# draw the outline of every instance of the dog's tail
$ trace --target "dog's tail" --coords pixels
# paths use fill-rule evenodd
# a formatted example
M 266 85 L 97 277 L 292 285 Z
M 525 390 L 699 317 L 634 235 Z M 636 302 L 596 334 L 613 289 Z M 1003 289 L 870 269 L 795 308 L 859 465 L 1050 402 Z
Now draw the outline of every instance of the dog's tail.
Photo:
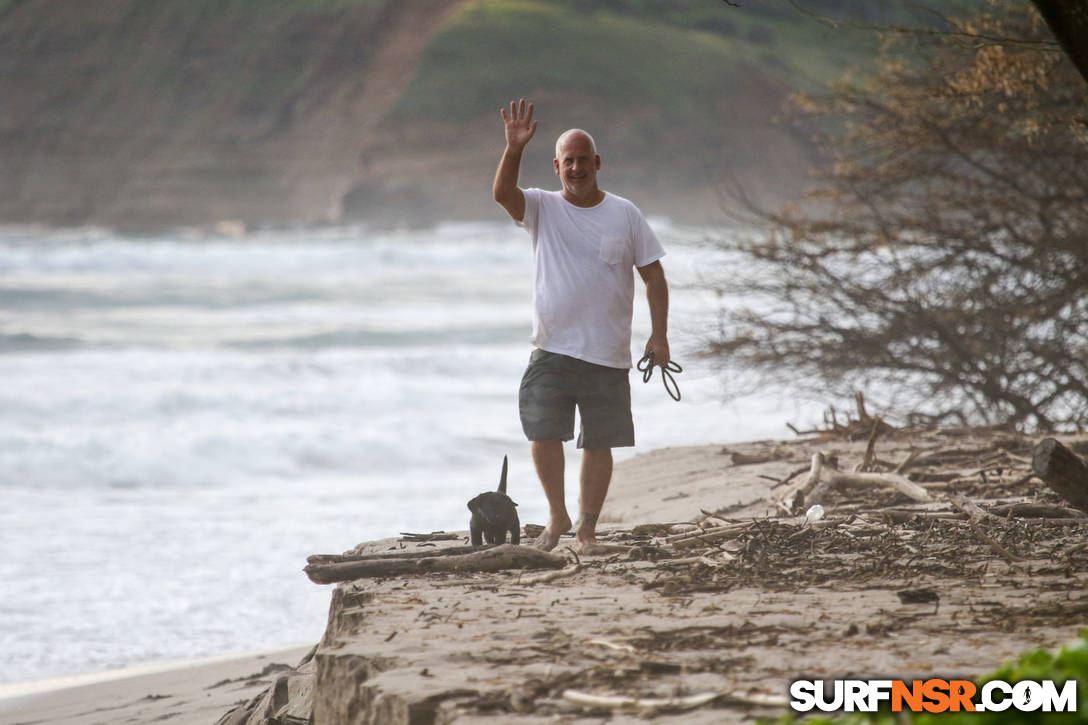
M 503 494 L 506 494 L 507 486 L 508 460 L 508 456 L 504 456 L 501 475 L 499 485 L 497 491 Z

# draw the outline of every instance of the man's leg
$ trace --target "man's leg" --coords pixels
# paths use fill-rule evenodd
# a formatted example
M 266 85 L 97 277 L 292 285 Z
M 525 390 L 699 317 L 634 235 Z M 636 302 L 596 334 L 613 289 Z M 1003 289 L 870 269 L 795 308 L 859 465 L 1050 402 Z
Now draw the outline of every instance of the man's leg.
M 550 508 L 550 520 L 548 525 L 540 536 L 534 541 L 534 546 L 546 551 L 553 549 L 557 544 L 561 535 L 569 530 L 572 525 L 565 503 L 564 468 L 565 464 L 562 440 L 531 441 L 532 457 Z
M 605 548 L 596 543 L 595 531 L 597 522 L 607 494 L 613 469 L 613 460 L 610 448 L 588 449 L 583 449 L 583 456 L 581 472 L 581 495 L 580 499 L 581 517 L 576 537 L 578 548 L 581 552 L 588 554 L 598 553 Z

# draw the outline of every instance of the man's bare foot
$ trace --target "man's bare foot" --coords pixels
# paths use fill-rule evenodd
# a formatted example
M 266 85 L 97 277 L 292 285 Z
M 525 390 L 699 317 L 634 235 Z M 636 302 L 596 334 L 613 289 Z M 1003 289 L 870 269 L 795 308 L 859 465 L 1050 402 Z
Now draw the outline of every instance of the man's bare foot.
M 610 553 L 607 546 L 599 543 L 594 539 L 587 539 L 577 538 L 574 547 L 575 551 L 583 555 L 590 556 Z
M 628 551 L 630 547 L 615 545 L 601 544 L 597 542 L 595 532 L 599 514 L 583 512 L 576 536 L 575 551 L 580 554 L 589 556 L 609 554 Z
M 596 541 L 595 535 L 591 534 L 585 534 L 580 530 L 576 538 L 574 549 L 577 553 L 587 556 L 592 556 L 619 553 L 629 552 L 632 547 L 614 544 L 602 544 Z
M 550 551 L 556 547 L 562 534 L 570 530 L 572 523 L 568 516 L 558 521 L 553 520 L 533 542 L 533 546 L 538 549 L 545 551 Z

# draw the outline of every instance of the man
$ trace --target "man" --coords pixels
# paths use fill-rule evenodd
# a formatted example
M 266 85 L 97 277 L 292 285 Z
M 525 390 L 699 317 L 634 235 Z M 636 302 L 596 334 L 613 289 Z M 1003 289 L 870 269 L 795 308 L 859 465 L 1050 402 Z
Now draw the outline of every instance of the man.
M 636 267 L 646 286 L 653 330 L 645 349 L 659 366 L 669 363 L 667 332 L 668 289 L 660 259 L 665 252 L 639 210 L 629 201 L 600 189 L 596 177 L 602 163 L 592 138 L 581 129 L 568 130 L 557 139 L 554 167 L 563 188 L 558 192 L 518 188 L 518 175 L 523 151 L 538 127 L 532 119 L 534 107 L 522 100 L 501 111 L 505 127 L 506 146 L 493 183 L 494 198 L 532 238 L 534 279 L 533 351 L 519 390 L 521 424 L 531 444 L 533 460 L 550 507 L 550 521 L 534 545 L 549 551 L 572 525 L 565 503 L 563 442 L 572 438 L 575 406 L 582 422 L 577 445 L 582 448 L 580 515 L 575 547 L 585 554 L 602 553 L 608 549 L 596 542 L 595 530 L 612 475 L 612 447 L 634 446 L 629 383 L 632 306 L 634 286 L 632 268 Z

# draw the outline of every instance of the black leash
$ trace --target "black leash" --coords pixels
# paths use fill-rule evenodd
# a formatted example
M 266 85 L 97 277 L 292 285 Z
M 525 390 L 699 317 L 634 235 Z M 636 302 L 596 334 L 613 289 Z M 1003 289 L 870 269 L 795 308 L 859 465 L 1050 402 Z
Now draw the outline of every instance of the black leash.
M 681 395 L 678 385 L 672 373 L 681 373 L 684 369 L 672 359 L 664 366 L 657 365 L 653 360 L 654 352 L 647 352 L 635 366 L 642 374 L 644 383 L 648 383 L 652 377 L 654 368 L 661 368 L 663 384 L 668 394 L 676 401 L 680 401 Z

